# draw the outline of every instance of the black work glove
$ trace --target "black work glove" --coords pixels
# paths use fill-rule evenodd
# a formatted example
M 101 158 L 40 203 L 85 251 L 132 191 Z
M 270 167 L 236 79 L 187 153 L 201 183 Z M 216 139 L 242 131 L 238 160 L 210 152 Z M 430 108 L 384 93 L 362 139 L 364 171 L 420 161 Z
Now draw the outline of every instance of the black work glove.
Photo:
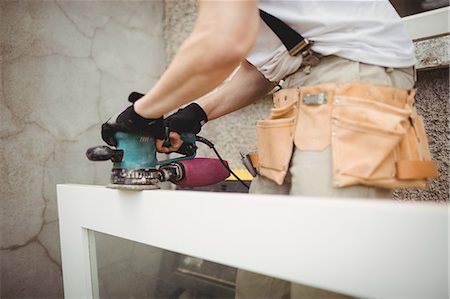
M 143 117 L 136 113 L 132 104 L 122 112 L 112 117 L 102 125 L 101 135 L 103 140 L 108 144 L 112 146 L 116 146 L 116 141 L 114 135 L 117 131 L 125 132 L 152 137 L 156 139 L 165 139 L 165 131 L 163 118 L 151 119 Z M 133 103 L 144 95 L 133 91 L 129 96 L 128 100 Z
M 184 108 L 180 109 L 176 112 L 165 119 L 165 124 L 169 129 L 169 131 L 180 133 L 190 133 L 197 134 L 200 132 L 201 128 L 208 120 L 207 116 L 203 109 L 196 103 L 192 103 Z

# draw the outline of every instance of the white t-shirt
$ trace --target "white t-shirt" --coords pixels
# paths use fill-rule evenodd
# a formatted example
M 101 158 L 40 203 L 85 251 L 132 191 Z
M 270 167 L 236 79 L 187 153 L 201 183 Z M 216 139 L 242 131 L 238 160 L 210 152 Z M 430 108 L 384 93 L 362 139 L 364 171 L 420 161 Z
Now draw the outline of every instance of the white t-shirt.
M 414 45 L 405 30 L 400 18 L 388 0 L 259 0 L 259 8 L 280 19 L 307 39 L 314 41 L 313 50 L 323 55 L 334 55 L 360 62 L 388 67 L 408 67 L 415 64 Z M 296 57 L 291 57 L 280 40 L 261 19 L 256 42 L 247 59 L 252 64 L 269 80 L 276 82 L 294 72 L 300 67 L 302 60 L 300 56 Z

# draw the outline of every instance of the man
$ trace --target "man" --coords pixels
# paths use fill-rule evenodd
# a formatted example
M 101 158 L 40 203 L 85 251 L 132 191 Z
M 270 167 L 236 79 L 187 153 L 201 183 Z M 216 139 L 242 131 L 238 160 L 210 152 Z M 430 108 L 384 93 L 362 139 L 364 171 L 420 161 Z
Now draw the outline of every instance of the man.
M 305 1 L 251 0 L 247 1 L 199 1 L 199 14 L 193 31 L 182 45 L 166 71 L 152 89 L 123 112 L 104 124 L 102 135 L 107 143 L 114 144 L 114 132 L 118 130 L 130 131 L 164 139 L 163 115 L 198 98 L 203 98 L 168 117 L 166 123 L 170 130 L 171 147 L 162 147 L 163 140 L 157 140 L 157 149 L 161 152 L 176 151 L 182 143 L 178 133 L 189 132 L 198 133 L 204 123 L 249 105 L 267 94 L 283 79 L 285 90 L 333 83 L 319 88 L 317 95 L 303 95 L 301 109 L 293 108 L 284 120 L 277 115 L 288 108 L 282 105 L 273 111 L 268 123 L 287 123 L 290 129 L 288 135 L 297 135 L 286 142 L 287 166 L 284 171 L 277 161 L 266 160 L 268 164 L 275 163 L 272 170 L 270 164 L 252 183 L 250 192 L 255 193 L 342 197 L 391 198 L 389 185 L 366 183 L 365 178 L 342 186 L 334 177 L 334 172 L 339 171 L 333 164 L 331 117 L 332 110 L 324 111 L 325 121 L 314 121 L 312 125 L 302 123 L 321 109 L 332 109 L 330 101 L 338 88 L 348 82 L 371 84 L 365 92 L 381 86 L 410 90 L 414 85 L 414 48 L 403 27 L 400 18 L 388 0 L 332 1 Z M 314 43 L 307 55 L 291 56 L 281 41 L 260 18 L 258 8 L 280 19 L 300 34 Z M 256 296 L 268 295 L 262 284 L 237 287 L 245 298 L 246 289 L 259 288 L 262 293 Z M 260 126 L 262 147 L 271 146 L 264 141 L 271 127 L 262 122 Z M 216 92 L 203 97 L 221 84 L 239 65 L 238 70 L 231 80 Z M 279 93 L 295 108 L 299 99 L 289 99 L 289 93 Z M 252 282 L 251 274 L 240 272 L 240 281 Z M 274 291 L 270 297 L 283 297 L 286 293 Z M 318 141 L 317 135 L 326 136 Z M 401 120 L 397 125 L 402 126 L 405 121 Z M 405 91 L 405 97 L 411 93 Z M 304 115 L 305 111 L 312 114 Z
M 103 127 L 103 137 L 109 144 L 114 144 L 113 132 L 120 129 L 143 133 L 160 139 L 164 139 L 163 115 L 208 93 L 218 86 L 239 66 L 238 71 L 231 80 L 216 92 L 189 106 L 168 118 L 172 145 L 169 149 L 162 146 L 163 140 L 157 140 L 157 149 L 161 152 L 169 152 L 178 149 L 182 142 L 177 133 L 189 131 L 198 133 L 202 124 L 250 104 L 267 94 L 280 80 L 285 79 L 284 88 L 307 86 L 331 82 L 364 82 L 410 89 L 414 86 L 414 47 L 404 30 L 400 18 L 387 0 L 363 1 L 258 1 L 200 1 L 198 18 L 191 34 L 182 45 L 166 71 L 152 89 L 120 115 L 109 120 Z M 341 197 L 390 197 L 390 190 L 359 185 L 343 188 L 333 186 L 330 148 L 328 143 L 313 150 L 304 150 L 296 144 L 288 172 L 281 185 L 263 176 L 255 178 L 250 192 Z M 279 18 L 312 42 L 313 57 L 290 56 L 281 41 L 265 23 L 260 20 L 258 7 Z M 124 120 L 131 121 L 134 125 L 124 125 Z

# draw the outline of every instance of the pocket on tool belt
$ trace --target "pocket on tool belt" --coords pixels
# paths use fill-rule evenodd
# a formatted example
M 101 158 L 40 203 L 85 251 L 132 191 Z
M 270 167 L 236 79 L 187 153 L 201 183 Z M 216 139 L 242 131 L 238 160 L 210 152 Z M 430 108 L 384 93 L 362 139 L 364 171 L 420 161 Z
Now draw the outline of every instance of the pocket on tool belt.
M 331 131 L 332 137 L 333 167 L 333 181 L 336 186 L 352 185 L 358 178 L 365 179 L 386 179 L 395 177 L 396 172 L 395 163 L 398 158 L 398 145 L 404 137 L 410 126 L 409 119 L 410 111 L 406 108 L 400 108 L 362 98 L 341 96 L 336 96 L 333 106 Z
M 425 187 L 427 177 L 435 177 L 437 174 L 435 162 L 431 160 L 425 133 L 421 119 L 409 105 L 405 105 L 405 108 L 397 107 L 377 101 L 356 97 L 338 96 L 333 105 L 332 122 L 333 185 L 341 187 L 357 184 L 362 184 L 387 188 L 418 187 Z
M 399 148 L 399 157 L 396 164 L 397 178 L 405 180 L 413 180 L 415 179 L 424 180 L 428 178 L 434 178 L 438 177 L 438 173 L 436 161 L 432 160 L 428 144 L 428 139 L 426 134 L 422 115 L 413 114 L 410 119 L 412 125 L 405 136 L 400 143 Z
M 282 106 L 284 107 L 276 108 L 272 108 L 268 119 L 271 120 L 276 120 L 292 118 L 295 116 L 296 110 L 296 105 L 297 105 L 296 101 L 289 101 L 291 102 L 287 102 Z
M 295 117 L 288 117 L 288 118 L 260 120 L 257 123 L 258 146 L 259 164 L 259 170 L 260 174 L 269 178 L 281 185 L 289 167 L 290 160 L 292 155 Z

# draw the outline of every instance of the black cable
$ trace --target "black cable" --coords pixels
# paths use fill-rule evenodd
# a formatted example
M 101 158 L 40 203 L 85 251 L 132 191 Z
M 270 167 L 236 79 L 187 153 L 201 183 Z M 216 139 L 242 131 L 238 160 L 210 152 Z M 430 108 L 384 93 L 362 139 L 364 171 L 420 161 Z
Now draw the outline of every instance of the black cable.
M 246 188 L 249 189 L 249 186 L 242 181 L 230 168 L 225 162 L 220 155 L 216 149 L 213 143 L 208 140 L 205 138 L 200 136 L 196 136 L 196 141 L 200 142 L 205 144 L 213 150 L 217 156 L 224 167 Z

